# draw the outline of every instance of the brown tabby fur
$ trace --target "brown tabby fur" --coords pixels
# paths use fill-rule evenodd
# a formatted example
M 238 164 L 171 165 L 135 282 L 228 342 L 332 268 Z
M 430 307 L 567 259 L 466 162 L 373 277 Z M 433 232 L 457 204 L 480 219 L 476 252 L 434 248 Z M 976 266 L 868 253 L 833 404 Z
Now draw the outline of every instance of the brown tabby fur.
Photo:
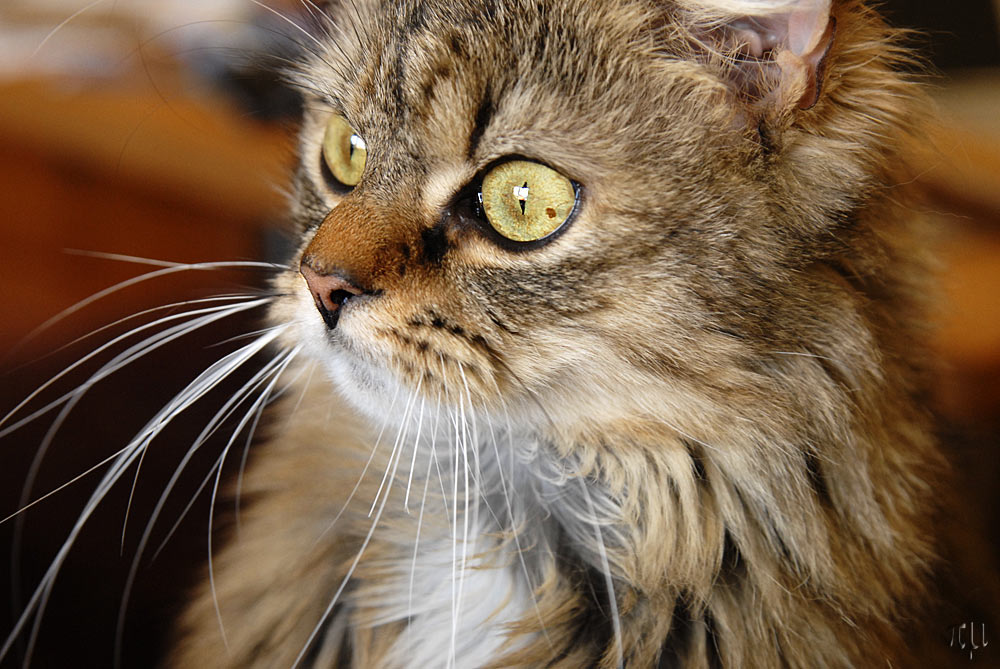
M 214 560 L 214 593 L 206 582 L 183 616 L 173 666 L 292 666 L 316 626 L 323 628 L 301 663 L 361 667 L 407 666 L 407 616 L 387 612 L 409 585 L 420 510 L 419 547 L 453 546 L 454 505 L 481 508 L 485 530 L 469 562 L 473 571 L 531 576 L 529 606 L 482 623 L 509 639 L 490 666 L 756 666 L 898 666 L 909 661 L 901 632 L 921 601 L 934 552 L 930 531 L 940 462 L 920 402 L 926 388 L 921 313 L 926 290 L 919 234 L 902 199 L 899 142 L 916 128 L 918 93 L 899 69 L 907 57 L 880 19 L 859 0 L 833 2 L 836 30 L 815 106 L 802 110 L 803 82 L 781 83 L 772 61 L 748 62 L 734 55 L 723 24 L 706 22 L 694 2 L 626 0 L 353 2 L 337 7 L 297 80 L 308 95 L 295 209 L 304 231 L 300 252 L 327 269 L 345 269 L 370 295 L 348 304 L 335 331 L 326 330 L 297 271 L 281 276 L 273 321 L 295 323 L 284 341 L 320 361 L 341 355 L 336 389 L 313 376 L 293 417 L 277 417 L 243 484 L 242 530 Z M 583 185 L 580 214 L 554 241 L 523 251 L 501 248 L 453 206 L 459 193 L 484 167 L 509 154 L 542 161 Z M 393 423 L 366 469 L 382 416 L 441 399 L 445 411 L 478 413 L 476 453 L 440 441 L 440 484 L 422 445 L 409 485 L 411 442 L 392 460 Z M 346 116 L 370 147 L 363 183 L 343 197 L 324 186 L 318 147 L 326 119 L 333 110 Z M 509 459 L 504 481 L 516 503 L 490 520 L 479 498 L 447 475 L 480 466 L 483 497 L 498 491 L 495 470 Z M 618 641 L 598 542 L 604 542 L 620 623 Z M 329 616 L 323 617 L 377 519 L 378 525 Z M 385 471 L 391 470 L 384 513 L 370 514 Z M 404 387 L 395 403 L 387 374 Z

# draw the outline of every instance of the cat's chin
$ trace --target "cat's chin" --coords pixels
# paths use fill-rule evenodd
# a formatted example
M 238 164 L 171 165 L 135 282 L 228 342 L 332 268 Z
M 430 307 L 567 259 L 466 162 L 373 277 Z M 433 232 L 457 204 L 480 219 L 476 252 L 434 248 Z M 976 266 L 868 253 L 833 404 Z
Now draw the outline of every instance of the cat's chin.
M 319 356 L 325 372 L 332 381 L 342 397 L 357 411 L 371 420 L 381 422 L 394 413 L 396 404 L 405 405 L 412 391 L 399 382 L 392 373 L 385 369 L 366 361 L 360 360 L 350 353 L 343 350 L 337 350 L 332 347 Z
M 298 299 L 276 309 L 272 315 L 277 322 L 296 322 L 300 324 L 288 332 L 282 344 L 288 347 L 301 347 L 306 356 L 318 364 L 350 407 L 369 419 L 381 422 L 392 412 L 396 401 L 405 403 L 411 392 L 388 369 L 356 351 L 342 323 L 340 330 L 333 333 L 326 329 L 317 315 L 311 300 L 299 291 L 294 291 Z

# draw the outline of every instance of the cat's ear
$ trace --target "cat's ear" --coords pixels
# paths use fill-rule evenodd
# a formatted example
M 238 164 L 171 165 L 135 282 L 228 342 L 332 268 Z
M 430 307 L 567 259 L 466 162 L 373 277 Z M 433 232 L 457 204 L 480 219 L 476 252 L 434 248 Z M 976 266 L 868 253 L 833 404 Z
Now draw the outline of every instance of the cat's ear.
M 831 14 L 831 0 L 681 0 L 681 4 L 691 11 L 700 30 L 699 40 L 717 53 L 724 53 L 729 57 L 731 78 L 750 97 L 781 107 L 811 108 L 819 100 L 822 90 L 826 60 L 834 41 L 836 23 Z

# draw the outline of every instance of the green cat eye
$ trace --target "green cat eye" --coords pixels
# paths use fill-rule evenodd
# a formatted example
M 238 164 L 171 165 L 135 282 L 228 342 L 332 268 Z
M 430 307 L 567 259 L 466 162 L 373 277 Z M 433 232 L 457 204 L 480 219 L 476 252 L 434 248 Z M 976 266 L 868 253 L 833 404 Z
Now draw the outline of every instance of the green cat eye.
M 524 242 L 536 241 L 545 238 L 561 227 L 572 213 L 576 203 L 576 189 L 570 180 L 547 166 L 526 160 L 512 160 L 496 166 L 483 177 L 481 188 L 482 208 L 489 223 L 500 235 L 513 241 Z
M 325 130 L 322 149 L 324 161 L 335 179 L 345 186 L 350 187 L 357 185 L 360 181 L 366 165 L 367 151 L 365 142 L 342 116 L 334 114 L 330 117 Z

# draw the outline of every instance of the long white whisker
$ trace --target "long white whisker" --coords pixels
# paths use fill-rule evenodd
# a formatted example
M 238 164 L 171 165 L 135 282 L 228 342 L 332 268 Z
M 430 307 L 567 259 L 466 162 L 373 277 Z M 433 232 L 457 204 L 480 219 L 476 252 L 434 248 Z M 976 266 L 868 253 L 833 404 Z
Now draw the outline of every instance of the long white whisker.
M 259 370 L 239 389 L 231 394 L 224 406 L 210 419 L 189 448 L 190 455 L 211 437 L 238 409 L 240 404 L 258 388 L 265 383 L 275 368 L 281 364 L 284 358 L 280 354 Z M 154 556 L 158 555 L 192 507 L 197 497 L 212 478 L 212 474 L 225 458 L 221 455 L 199 486 L 158 548 Z M 151 518 L 147 523 L 147 530 L 156 518 Z M 180 467 L 186 466 L 186 460 L 182 460 Z M 215 384 L 223 379 L 219 378 Z
M 620 617 L 618 608 L 613 579 L 611 574 L 607 551 L 600 525 L 597 518 L 596 511 L 590 492 L 583 478 L 576 478 L 584 492 L 592 518 L 592 522 L 606 586 L 618 659 L 618 668 L 623 669 L 624 665 L 623 652 L 623 642 Z
M 132 447 L 126 446 L 97 463 L 86 470 L 39 497 L 25 504 L 12 513 L 0 520 L 0 525 L 10 521 L 36 505 L 55 495 L 120 457 Z
M 271 298 L 261 298 L 236 306 L 222 306 L 200 309 L 164 317 L 135 328 L 115 338 L 76 361 L 36 389 L 0 420 L 0 427 L 4 424 L 27 404 L 47 388 L 73 370 L 121 341 L 138 333 L 158 326 L 171 321 L 189 317 L 195 315 L 200 317 L 160 332 L 119 354 L 114 360 L 120 363 L 117 367 L 107 364 L 89 378 L 87 382 L 9 426 L 0 432 L 0 439 L 43 415 L 76 394 L 84 392 L 98 382 L 115 371 L 178 337 L 191 332 L 204 326 L 232 315 L 253 309 L 271 302 Z M 139 351 L 138 355 L 129 357 Z
M 112 466 L 99 484 L 83 509 L 76 522 L 51 563 L 0 651 L 0 660 L 4 659 L 33 613 L 35 618 L 25 655 L 24 665 L 29 665 L 38 629 L 38 625 L 56 577 L 80 531 L 106 493 L 108 488 L 119 479 L 134 457 L 135 445 L 132 443 L 107 460 L 113 460 Z
M 273 377 L 267 387 L 254 403 L 234 430 L 232 436 L 222 452 L 216 471 L 209 508 L 207 535 L 208 569 L 210 588 L 214 607 L 224 645 L 228 649 L 229 645 L 218 600 L 215 582 L 212 543 L 214 512 L 222 473 L 226 457 L 237 437 L 250 420 L 253 415 L 257 414 L 258 406 L 263 407 L 264 403 L 278 382 L 282 374 L 302 349 L 301 345 L 288 353 L 280 364 L 273 370 Z M 265 375 L 261 380 L 267 379 Z
M 117 369 L 142 356 L 137 355 L 132 357 L 135 352 L 147 347 L 142 355 L 152 350 L 151 346 L 159 347 L 168 341 L 177 338 L 169 336 L 175 332 L 183 335 L 218 319 L 214 318 L 208 320 L 194 319 L 193 323 L 186 323 L 156 334 L 121 353 L 104 365 L 85 382 L 44 409 L 46 411 L 66 400 L 66 404 L 50 427 L 37 450 L 26 478 L 20 504 L 22 508 L 7 518 L 13 517 L 90 473 L 123 452 L 124 449 L 61 486 L 28 504 L 27 498 L 41 463 L 56 434 L 69 412 L 87 391 L 91 387 Z M 75 366 L 75 364 L 52 379 L 33 393 L 35 395 Z M 0 437 L 19 427 L 19 423 L 0 433 Z M 232 308 L 225 307 L 199 311 L 213 312 L 219 310 L 224 311 Z M 135 329 L 122 337 L 132 335 L 140 329 Z M 116 340 L 107 345 L 113 345 Z M 157 322 L 162 323 L 166 318 Z M 224 313 L 222 317 L 230 314 Z
M 283 362 L 280 353 L 276 358 L 266 364 L 254 378 L 239 390 L 232 394 L 231 398 L 238 400 L 223 414 L 220 410 L 209 424 L 211 430 L 204 434 L 202 441 L 208 440 L 230 417 L 236 413 L 242 401 L 251 395 L 261 386 L 267 382 L 268 371 L 273 370 Z M 156 560 L 194 505 L 198 497 L 213 477 L 213 474 L 224 459 L 225 450 L 197 488 L 154 552 L 151 559 Z M 249 410 L 259 416 L 260 411 L 254 409 L 259 401 L 263 409 L 263 402 L 258 398 Z M 252 439 L 253 434 L 257 424 L 255 420 L 248 434 L 248 439 Z
M 460 455 L 459 451 L 462 445 L 458 413 L 451 411 L 455 433 L 455 449 L 452 454 L 453 460 L 453 478 L 452 491 L 453 495 L 452 556 L 451 609 L 452 618 L 448 660 L 447 665 L 450 669 L 455 663 L 457 624 L 457 618 L 458 540 L 458 518 L 459 500 L 458 496 Z M 461 394 L 459 397 L 461 409 Z
M 436 403 L 434 426 L 431 433 L 431 440 L 423 490 L 414 544 L 410 581 L 408 589 L 408 614 L 407 641 L 409 645 L 411 631 L 410 627 L 413 593 L 417 559 L 419 554 L 419 542 L 431 477 L 431 470 L 434 466 L 437 470 L 438 480 L 441 487 L 441 496 L 446 517 L 449 513 L 443 478 L 436 450 L 437 439 L 440 427 L 440 417 L 442 405 L 442 392 L 439 388 Z M 419 435 L 415 447 L 415 454 L 419 444 Z M 421 422 L 423 410 L 423 403 L 421 409 Z M 409 495 L 409 483 L 406 494 Z M 411 478 L 413 464 L 411 462 Z
M 553 645 L 538 604 L 536 589 L 526 563 L 523 548 L 520 541 L 520 521 L 516 518 L 509 491 L 503 471 L 502 460 L 493 427 L 492 422 L 488 421 L 492 445 L 496 458 L 501 488 L 511 525 L 510 530 L 513 537 L 518 558 L 532 597 L 532 601 L 536 616 L 548 644 L 552 649 Z M 507 420 L 507 430 L 510 450 L 513 454 L 512 427 L 506 405 L 499 393 Z M 488 411 L 484 406 L 484 414 L 489 417 Z
M 67 402 L 48 429 L 34 455 L 22 487 L 21 495 L 18 501 L 18 517 L 15 525 L 11 549 L 12 569 L 11 574 L 13 583 L 18 590 L 17 577 L 20 573 L 20 554 L 26 517 L 20 512 L 34 505 L 34 501 L 29 505 L 34 484 L 44 458 L 59 429 L 77 404 L 79 396 Z
M 32 361 L 21 364 L 13 368 L 15 370 L 48 358 L 97 335 L 127 322 L 136 320 L 150 314 L 192 305 L 219 302 L 229 302 L 248 301 L 254 299 L 260 299 L 262 295 L 252 294 L 221 294 L 215 296 L 169 303 L 135 312 L 95 329 L 43 354 Z M 186 314 L 191 312 L 182 312 Z
M 198 443 L 204 442 L 231 416 L 235 413 L 241 401 L 248 396 L 267 380 L 265 374 L 280 362 L 280 356 L 265 365 L 253 379 L 241 388 L 231 395 L 231 399 L 237 400 L 227 412 L 223 407 L 207 424 L 214 427 L 207 433 L 203 433 L 203 437 Z M 139 459 L 126 507 L 126 513 L 123 523 L 121 543 L 123 549 L 126 529 L 141 468 L 149 449 L 144 449 Z M 158 550 L 157 555 L 173 533 L 180 522 L 186 514 L 194 500 L 204 487 L 204 481 L 182 514 Z M 221 467 L 221 462 L 228 451 L 228 446 L 218 463 Z M 252 388 L 247 387 L 256 380 Z
M 479 499 L 479 475 L 473 475 L 473 486 L 475 494 L 471 493 L 469 484 L 470 470 L 469 451 L 472 450 L 477 472 L 479 468 L 477 441 L 478 437 L 471 397 L 466 376 L 461 362 L 457 362 L 458 367 L 465 390 L 465 397 L 459 391 L 462 428 L 462 453 L 464 469 L 464 491 L 463 534 L 458 591 L 458 596 L 456 604 L 453 635 L 453 645 L 457 634 L 457 620 L 460 615 L 469 549 L 470 499 Z M 477 502 L 474 521 L 477 528 L 479 507 Z M 470 416 L 472 421 L 472 434 L 469 433 L 469 420 Z M 466 398 L 469 405 L 469 412 L 465 412 Z
M 419 394 L 422 384 L 422 378 L 421 378 L 415 391 L 411 392 L 410 396 L 405 407 L 400 427 L 397 434 L 389 460 L 389 465 L 401 456 L 405 439 L 409 431 L 409 421 L 412 409 Z M 370 516 L 381 493 L 389 474 L 389 467 L 387 464 L 387 468 L 375 497 L 372 507 L 369 512 Z
M 241 528 L 240 512 L 243 481 L 247 462 L 253 436 L 256 432 L 259 421 L 263 414 L 263 410 L 271 402 L 267 401 L 261 405 L 247 435 L 247 439 L 243 449 L 236 482 L 234 515 L 237 535 Z M 316 367 L 315 360 L 309 366 L 309 372 L 297 402 L 288 414 L 289 418 L 294 417 L 300 406 L 306 394 Z M 293 386 L 301 376 L 297 375 L 289 382 L 288 387 Z
M 215 580 L 213 550 L 214 509 L 216 505 L 219 486 L 226 458 L 232 445 L 247 423 L 256 412 L 258 405 L 262 405 L 267 396 L 277 382 L 280 375 L 292 354 L 288 354 L 280 369 L 276 371 L 268 386 L 252 404 L 234 430 L 228 442 L 210 472 L 209 477 L 215 472 L 214 480 L 210 499 L 207 529 L 207 560 L 210 590 L 213 604 L 223 644 L 228 652 L 229 644 L 218 600 Z M 260 378 L 254 386 L 243 393 L 243 398 L 253 393 L 259 385 L 267 380 L 267 375 Z M 192 502 L 200 493 L 201 486 L 192 498 Z M 268 370 L 272 369 L 277 359 L 268 365 Z M 124 616 L 124 605 L 120 614 Z
M 370 528 L 355 558 L 326 609 L 315 626 L 303 647 L 293 663 L 292 668 L 297 667 L 313 643 L 318 633 L 333 610 L 343 591 L 353 574 L 373 536 L 386 505 L 390 497 L 390 491 L 387 490 L 381 501 Z M 398 455 L 393 465 L 391 477 L 395 478 L 400 459 Z
M 107 363 L 85 383 L 72 391 L 73 395 L 62 409 L 43 440 L 32 463 L 32 471 L 27 479 L 26 486 L 32 483 L 38 466 L 54 439 L 55 435 L 71 411 L 89 389 L 98 381 L 170 341 L 202 327 L 205 323 L 217 320 L 217 318 L 202 317 L 210 319 L 203 322 L 184 323 L 156 334 L 130 347 Z M 145 457 L 145 449 L 140 456 L 131 491 L 127 503 L 122 535 L 122 550 L 124 547 L 124 535 L 139 473 Z
M 439 391 L 437 402 L 437 410 L 435 414 L 435 423 L 434 430 L 432 434 L 431 451 L 431 457 L 435 467 L 441 491 L 441 497 L 444 508 L 445 518 L 450 517 L 450 512 L 448 504 L 443 474 L 437 454 L 436 446 L 438 433 L 440 426 L 440 415 L 442 406 L 441 401 L 443 392 Z
M 131 286 L 160 277 L 186 271 L 199 271 L 228 268 L 264 267 L 270 269 L 274 269 L 274 264 L 245 261 L 223 261 L 217 262 L 194 263 L 179 265 L 172 265 L 163 269 L 153 271 L 126 280 L 104 289 L 65 309 L 47 320 L 29 332 L 13 350 L 18 350 L 41 333 L 56 323 L 74 313 L 107 296 Z
M 424 487 L 422 495 L 414 545 L 413 554 L 408 592 L 408 618 L 407 633 L 408 645 L 410 645 L 410 624 L 412 620 L 412 611 L 413 591 L 420 536 L 431 475 L 431 467 L 434 461 L 430 455 L 427 460 L 427 470 L 425 476 Z
M 81 249 L 66 248 L 62 251 L 67 254 L 153 266 L 178 268 L 191 267 L 192 263 L 186 263 L 141 257 L 132 255 Z M 259 268 L 279 271 L 290 269 L 287 265 L 257 261 L 219 261 L 214 262 L 195 263 L 208 269 L 217 264 L 223 267 Z
M 461 440 L 457 414 L 449 406 L 448 411 L 454 430 L 454 451 L 450 453 L 453 461 L 452 476 L 452 501 L 453 507 L 451 516 L 452 546 L 451 589 L 451 612 L 452 618 L 449 651 L 446 667 L 452 667 L 455 659 L 455 641 L 457 620 L 456 615 L 457 577 L 458 507 L 458 470 L 459 462 L 458 451 Z M 439 352 L 438 356 L 442 374 L 442 379 L 447 379 L 447 372 L 442 355 Z M 446 500 L 447 495 L 443 493 Z
M 200 399 L 244 364 L 253 358 L 282 334 L 289 326 L 276 327 L 269 333 L 226 356 L 206 369 L 149 422 L 149 426 L 140 436 L 144 448 L 178 415 Z M 128 601 L 138 568 L 138 564 L 148 542 L 156 522 L 169 496 L 192 457 L 217 426 L 210 420 L 187 451 L 164 488 L 150 516 L 136 550 L 136 554 L 128 574 L 121 602 L 119 620 L 116 630 L 116 665 L 120 665 L 120 643 L 124 628 L 124 611 Z M 213 421 L 243 399 L 237 395 L 229 399 Z M 255 382 L 261 371 L 250 381 Z
M 404 501 L 404 510 L 409 514 L 409 505 L 408 505 L 413 477 L 419 446 L 424 415 L 426 397 L 422 397 L 419 417 L 416 435 L 414 442 L 413 455 L 412 457 Z
M 207 348 L 214 348 L 241 341 L 251 340 L 271 330 L 271 326 L 260 328 L 260 329 L 247 332 L 230 337 L 206 347 Z
M 360 474 L 356 483 L 341 508 L 328 525 L 315 540 L 312 546 L 314 548 L 326 535 L 335 526 L 339 519 L 349 506 L 357 492 L 376 454 L 393 409 L 398 398 L 401 386 L 396 383 L 396 390 L 391 401 L 386 417 L 375 441 L 368 459 Z
M 479 479 L 474 477 L 474 481 L 477 483 L 476 490 L 479 500 L 486 511 L 492 519 L 496 528 L 503 530 L 505 526 L 503 520 L 497 512 L 489 498 L 489 493 L 492 489 L 492 485 L 488 488 L 484 485 L 492 481 L 481 468 L 482 462 L 478 456 L 477 450 L 473 451 L 474 462 L 479 469 Z M 477 507 L 474 511 L 474 517 L 473 526 L 478 527 L 477 520 L 480 509 Z M 486 414 L 485 418 L 488 424 L 492 420 Z
M 234 371 L 280 334 L 280 329 L 270 334 L 213 364 L 193 381 L 150 421 L 112 460 L 110 467 L 91 495 L 56 555 L 53 559 L 0 651 L 0 661 L 5 657 L 31 617 L 35 619 L 27 646 L 26 656 L 29 660 L 36 640 L 39 627 L 54 582 L 69 552 L 83 528 L 107 493 L 118 481 L 161 428 L 199 399 L 220 381 Z

